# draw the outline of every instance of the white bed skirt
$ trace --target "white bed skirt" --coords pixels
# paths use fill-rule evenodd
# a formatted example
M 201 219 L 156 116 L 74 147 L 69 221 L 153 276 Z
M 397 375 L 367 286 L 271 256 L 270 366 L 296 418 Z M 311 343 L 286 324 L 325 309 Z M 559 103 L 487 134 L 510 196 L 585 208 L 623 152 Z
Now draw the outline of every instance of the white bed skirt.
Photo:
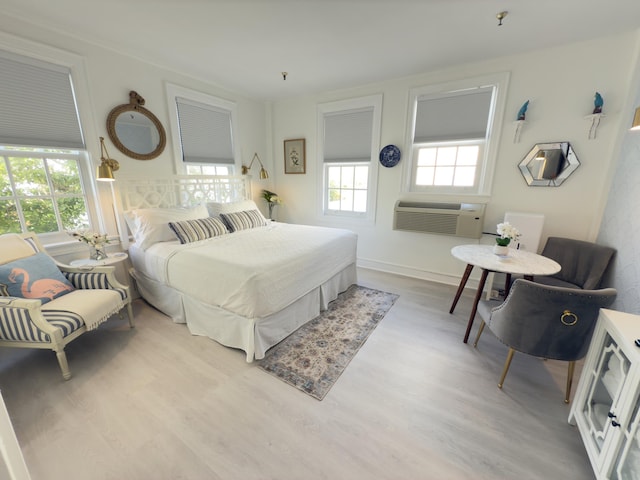
M 253 319 L 243 317 L 229 311 L 201 302 L 153 280 L 138 272 L 133 273 L 138 290 L 144 299 L 178 323 L 186 323 L 192 335 L 206 336 L 226 346 L 245 350 L 247 362 L 264 358 L 266 351 L 307 322 L 318 316 L 322 311 L 327 309 L 329 302 L 337 298 L 338 294 L 357 282 L 357 272 L 355 263 L 348 266 L 340 272 L 284 309 L 269 316 Z

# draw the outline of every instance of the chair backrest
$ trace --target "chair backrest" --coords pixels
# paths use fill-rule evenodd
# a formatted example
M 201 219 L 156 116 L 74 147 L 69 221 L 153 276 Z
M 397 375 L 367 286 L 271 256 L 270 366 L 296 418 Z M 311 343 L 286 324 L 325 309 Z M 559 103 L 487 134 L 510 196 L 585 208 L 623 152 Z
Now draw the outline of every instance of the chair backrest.
M 29 239 L 36 238 L 34 234 L 21 234 L 9 233 L 7 234 L 0 235 L 0 265 L 33 255 L 39 251 L 39 244 Z
M 617 293 L 615 289 L 585 290 L 544 285 L 519 278 L 514 283 L 507 298 L 502 304 L 491 311 L 489 320 L 485 322 L 495 335 L 504 343 L 518 351 L 545 358 L 569 361 L 577 360 L 584 357 L 594 330 L 600 308 L 605 308 L 611 305 L 615 299 Z
M 561 265 L 561 272 L 551 276 L 586 290 L 590 290 L 599 288 L 605 272 L 616 250 L 612 248 L 586 241 L 557 237 L 549 237 L 541 254 L 554 260 Z

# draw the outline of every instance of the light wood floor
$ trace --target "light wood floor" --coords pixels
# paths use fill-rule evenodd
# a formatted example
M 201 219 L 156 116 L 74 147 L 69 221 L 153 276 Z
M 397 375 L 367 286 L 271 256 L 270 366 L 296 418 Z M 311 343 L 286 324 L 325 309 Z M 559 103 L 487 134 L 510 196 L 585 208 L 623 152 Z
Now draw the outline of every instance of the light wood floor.
M 516 354 L 502 392 L 496 385 L 507 350 L 487 330 L 477 348 L 461 343 L 472 298 L 464 296 L 452 316 L 448 312 L 455 288 L 372 271 L 359 270 L 359 284 L 400 294 L 399 299 L 364 345 L 323 401 L 315 400 L 245 361 L 244 353 L 221 346 L 207 338 L 191 336 L 185 325 L 175 324 L 140 300 L 135 305 L 137 328 L 129 331 L 125 321 L 115 318 L 66 347 L 73 378 L 63 382 L 53 352 L 0 349 L 0 387 L 33 480 L 294 479 L 535 479 L 589 480 L 594 478 L 577 429 L 567 423 L 569 407 L 563 403 L 565 364 Z

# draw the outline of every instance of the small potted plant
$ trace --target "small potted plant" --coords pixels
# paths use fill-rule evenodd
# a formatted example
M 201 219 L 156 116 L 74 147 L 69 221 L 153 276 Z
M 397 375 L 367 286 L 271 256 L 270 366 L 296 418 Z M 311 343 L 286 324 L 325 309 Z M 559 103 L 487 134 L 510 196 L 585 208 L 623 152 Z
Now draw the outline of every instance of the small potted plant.
M 262 196 L 268 204 L 269 218 L 270 220 L 274 220 L 273 211 L 275 206 L 283 204 L 278 195 L 275 193 L 267 190 L 263 190 Z
M 496 239 L 496 244 L 493 249 L 494 253 L 498 255 L 504 256 L 508 255 L 508 251 L 509 245 L 512 240 L 517 240 L 521 235 L 519 231 L 512 225 L 508 222 L 506 222 L 497 224 L 497 232 L 499 236 Z

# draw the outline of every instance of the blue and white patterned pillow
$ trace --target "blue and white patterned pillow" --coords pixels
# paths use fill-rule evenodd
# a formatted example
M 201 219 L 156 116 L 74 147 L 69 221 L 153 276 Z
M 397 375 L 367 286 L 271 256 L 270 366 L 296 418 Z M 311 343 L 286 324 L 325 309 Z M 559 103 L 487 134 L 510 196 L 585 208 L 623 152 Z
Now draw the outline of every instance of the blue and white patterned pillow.
M 44 304 L 56 298 L 71 292 L 74 288 L 59 270 L 53 259 L 45 253 L 41 252 L 0 266 L 0 282 L 3 286 L 2 291 L 10 296 L 31 299 L 39 299 Z
M 220 216 L 230 230 L 233 232 L 267 225 L 268 223 L 259 210 L 248 210 L 232 213 L 221 213 Z
M 229 233 L 225 224 L 219 218 L 212 217 L 174 222 L 169 222 L 169 226 L 179 239 L 181 244 L 189 243 L 215 237 Z

